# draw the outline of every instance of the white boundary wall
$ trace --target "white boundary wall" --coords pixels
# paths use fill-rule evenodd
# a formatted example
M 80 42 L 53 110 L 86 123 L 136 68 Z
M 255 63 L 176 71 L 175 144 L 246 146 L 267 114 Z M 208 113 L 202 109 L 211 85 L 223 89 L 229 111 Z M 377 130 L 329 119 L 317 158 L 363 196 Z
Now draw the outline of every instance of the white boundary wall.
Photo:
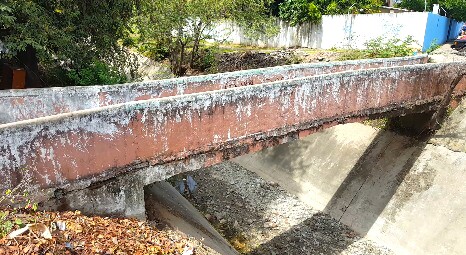
M 328 49 L 333 47 L 340 48 L 346 47 L 359 48 L 363 48 L 366 41 L 381 36 L 389 38 L 395 38 L 404 39 L 411 35 L 421 48 L 424 41 L 428 12 L 408 12 L 406 13 L 390 13 L 368 14 L 323 16 L 321 24 L 305 24 L 301 26 L 293 27 L 282 21 L 277 21 L 280 26 L 280 30 L 279 34 L 271 38 L 267 39 L 263 36 L 258 40 L 249 40 L 238 26 L 226 23 L 218 25 L 213 32 L 215 40 L 224 40 L 236 44 L 240 44 L 273 47 L 298 47 L 319 48 Z

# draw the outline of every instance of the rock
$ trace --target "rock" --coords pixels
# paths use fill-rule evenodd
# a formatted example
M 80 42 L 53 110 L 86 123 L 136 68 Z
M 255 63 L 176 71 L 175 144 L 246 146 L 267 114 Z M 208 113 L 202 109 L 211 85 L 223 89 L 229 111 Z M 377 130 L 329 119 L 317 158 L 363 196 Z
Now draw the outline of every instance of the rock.
M 272 186 L 273 187 L 279 187 L 279 184 L 277 182 L 271 181 L 267 183 L 269 184 L 268 185 Z
M 263 226 L 265 227 L 263 228 L 276 228 L 278 225 L 276 223 L 272 222 L 265 222 Z
M 220 220 L 224 218 L 224 213 L 218 212 L 214 214 L 218 221 L 219 220 Z
M 246 244 L 251 247 L 259 247 L 256 254 L 327 254 L 333 252 L 344 255 L 359 254 L 394 255 L 378 245 L 360 237 L 354 232 L 329 216 L 313 209 L 279 187 L 278 183 L 265 181 L 256 175 L 233 162 L 229 161 L 214 166 L 204 171 L 198 171 L 192 175 L 203 189 L 199 189 L 196 198 L 202 209 L 207 211 L 216 222 L 220 222 L 220 229 L 223 230 L 231 228 L 240 231 L 247 237 Z M 343 252 L 340 247 L 346 247 Z M 207 214 L 203 215 L 208 218 Z

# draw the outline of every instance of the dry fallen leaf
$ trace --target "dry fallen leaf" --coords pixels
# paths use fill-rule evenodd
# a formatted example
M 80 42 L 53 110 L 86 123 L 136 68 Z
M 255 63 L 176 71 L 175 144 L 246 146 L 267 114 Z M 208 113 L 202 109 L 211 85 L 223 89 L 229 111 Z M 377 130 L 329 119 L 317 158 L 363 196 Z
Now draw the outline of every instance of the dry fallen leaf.
M 106 218 L 98 217 L 88 217 L 76 212 L 36 212 L 22 215 L 23 222 L 42 222 L 35 224 L 30 224 L 20 230 L 16 230 L 9 234 L 10 239 L 4 238 L 0 240 L 0 255 L 7 254 L 52 254 L 57 255 L 74 254 L 100 254 L 105 253 L 112 254 L 169 254 L 190 255 L 190 249 L 186 248 L 187 244 L 186 236 L 174 236 L 162 231 L 147 223 L 131 219 Z M 15 216 L 11 211 L 8 220 L 14 220 Z M 53 233 L 47 226 L 55 227 Z

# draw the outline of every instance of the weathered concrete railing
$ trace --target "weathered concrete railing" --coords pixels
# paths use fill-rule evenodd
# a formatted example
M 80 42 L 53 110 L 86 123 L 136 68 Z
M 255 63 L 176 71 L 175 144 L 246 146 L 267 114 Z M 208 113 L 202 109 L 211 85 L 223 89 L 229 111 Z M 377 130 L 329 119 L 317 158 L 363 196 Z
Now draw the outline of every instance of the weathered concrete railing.
M 323 75 L 194 94 L 138 101 L 0 125 L 0 189 L 15 185 L 22 177 L 24 168 L 32 175 L 34 184 L 38 187 L 52 187 L 87 178 L 93 181 L 103 180 L 142 168 L 150 175 L 145 177 L 144 181 L 152 182 L 183 171 L 183 167 L 173 169 L 168 172 L 159 172 L 157 166 L 180 160 L 184 164 L 192 164 L 198 168 L 306 135 L 312 130 L 323 125 L 360 119 L 372 115 L 415 108 L 420 105 L 428 105 L 439 100 L 448 90 L 450 83 L 464 63 L 432 64 L 374 69 Z M 466 90 L 466 83 L 464 79 L 456 88 L 456 93 L 463 94 Z
M 0 91 L 0 124 L 8 123 L 80 110 L 140 100 L 209 91 L 228 88 L 296 78 L 336 72 L 372 68 L 408 65 L 426 63 L 428 56 L 422 55 L 413 57 L 335 62 L 293 65 L 267 68 L 201 76 L 186 77 L 174 79 L 143 82 L 128 84 L 104 86 L 74 87 L 16 90 Z

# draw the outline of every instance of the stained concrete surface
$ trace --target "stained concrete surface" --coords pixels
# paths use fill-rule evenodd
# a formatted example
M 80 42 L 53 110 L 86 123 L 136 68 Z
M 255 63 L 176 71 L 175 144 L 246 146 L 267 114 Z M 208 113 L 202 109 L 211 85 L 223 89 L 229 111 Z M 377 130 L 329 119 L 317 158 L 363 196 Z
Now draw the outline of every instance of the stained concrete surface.
M 130 172 L 137 166 L 161 165 L 176 159 L 183 159 L 202 154 L 212 156 L 205 166 L 239 155 L 293 139 L 318 127 L 344 121 L 352 121 L 369 116 L 402 112 L 427 110 L 443 94 L 450 79 L 457 75 L 454 71 L 461 67 L 460 63 L 448 64 L 434 64 L 372 69 L 323 75 L 277 82 L 160 99 L 137 101 L 0 125 L 0 176 L 3 180 L 0 188 L 12 188 L 26 173 L 17 170 L 26 166 L 31 177 L 28 186 L 38 188 L 59 186 L 89 178 L 101 181 Z M 457 92 L 466 93 L 466 83 L 462 82 Z
M 430 141 L 433 145 L 443 146 L 453 151 L 461 152 L 466 153 L 466 117 L 465 119 L 466 111 L 466 100 L 463 100 L 462 104 L 454 111 L 446 121 L 446 122 L 442 124 L 442 128 L 434 135 Z
M 285 189 L 313 207 L 328 213 L 360 234 L 365 235 L 373 240 L 386 246 L 398 254 L 463 254 L 466 249 L 466 217 L 463 213 L 466 209 L 466 140 L 465 101 L 453 113 L 439 131 L 428 141 L 418 140 L 386 131 L 379 131 L 361 124 L 350 124 L 338 126 L 310 136 L 300 141 L 293 142 L 235 159 L 235 162 L 258 174 L 267 180 L 277 182 Z
M 257 173 L 266 180 L 278 182 L 282 187 L 286 187 L 288 191 L 296 195 L 303 201 L 309 204 L 314 208 L 322 211 L 337 190 L 340 183 L 345 178 L 377 134 L 376 130 L 370 127 L 358 124 L 347 124 L 333 127 L 305 138 L 299 141 L 287 143 L 273 148 L 264 150 L 255 154 L 250 154 L 234 159 L 233 161 L 252 171 Z M 348 137 L 346 134 L 352 134 Z
M 245 70 L 226 73 L 221 73 L 198 76 L 183 77 L 172 79 L 139 82 L 127 84 L 72 87 L 48 88 L 20 90 L 0 90 L 0 124 L 8 123 L 58 114 L 134 101 L 203 92 L 275 81 L 299 78 L 329 73 L 372 68 L 410 65 L 427 63 L 427 55 L 392 58 L 357 60 L 323 63 L 311 63 Z M 153 65 L 147 69 L 147 63 L 142 63 L 143 71 L 153 72 L 160 68 Z
M 136 218 L 140 220 L 145 220 L 146 215 L 144 205 L 144 184 L 139 176 L 126 175 L 120 178 L 114 178 L 105 182 L 94 183 L 86 188 L 70 191 L 63 189 L 56 189 L 50 199 L 45 200 L 39 204 L 41 210 L 78 210 L 87 215 L 98 215 Z

